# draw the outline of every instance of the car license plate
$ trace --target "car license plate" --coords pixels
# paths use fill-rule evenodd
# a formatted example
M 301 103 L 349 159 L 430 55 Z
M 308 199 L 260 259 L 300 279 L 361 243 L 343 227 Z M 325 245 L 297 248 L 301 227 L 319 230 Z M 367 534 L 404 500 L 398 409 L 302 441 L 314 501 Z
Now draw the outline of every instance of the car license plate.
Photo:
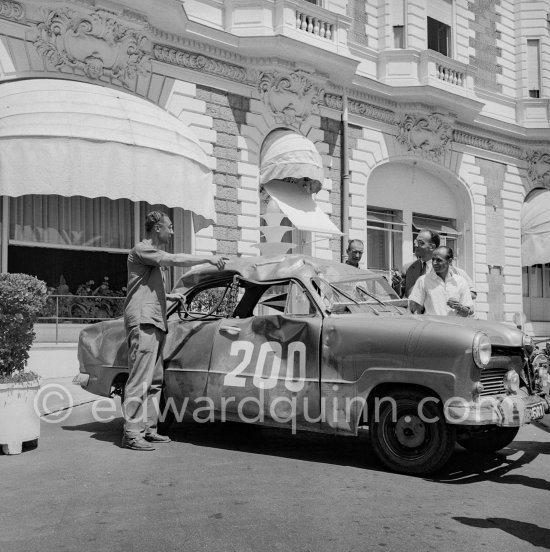
M 544 416 L 545 412 L 545 406 L 542 402 L 534 405 L 527 407 L 526 414 L 527 419 L 531 421 L 540 419 Z

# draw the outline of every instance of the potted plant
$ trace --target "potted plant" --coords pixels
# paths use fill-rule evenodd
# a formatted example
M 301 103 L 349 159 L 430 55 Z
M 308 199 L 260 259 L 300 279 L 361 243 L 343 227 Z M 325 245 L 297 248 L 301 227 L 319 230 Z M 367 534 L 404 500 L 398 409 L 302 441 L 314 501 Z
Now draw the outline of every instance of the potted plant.
M 35 336 L 33 327 L 38 315 L 45 305 L 47 297 L 47 289 L 44 282 L 30 275 L 5 273 L 0 275 L 0 444 L 5 454 L 20 454 L 23 443 L 37 440 L 40 433 L 40 418 L 34 407 L 35 397 L 40 386 L 38 375 L 24 371 L 29 355 L 29 351 Z

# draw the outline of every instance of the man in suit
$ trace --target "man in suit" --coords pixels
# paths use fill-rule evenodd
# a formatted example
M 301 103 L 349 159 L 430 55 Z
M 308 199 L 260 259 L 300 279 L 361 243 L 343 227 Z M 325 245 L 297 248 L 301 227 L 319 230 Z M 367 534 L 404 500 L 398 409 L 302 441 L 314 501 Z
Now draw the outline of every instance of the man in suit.
M 440 244 L 440 238 L 437 232 L 431 230 L 423 229 L 419 233 L 414 242 L 415 249 L 414 252 L 417 259 L 411 263 L 403 267 L 402 274 L 395 274 L 392 279 L 392 286 L 399 296 L 408 298 L 411 291 L 419 277 L 424 274 L 429 268 L 433 252 Z

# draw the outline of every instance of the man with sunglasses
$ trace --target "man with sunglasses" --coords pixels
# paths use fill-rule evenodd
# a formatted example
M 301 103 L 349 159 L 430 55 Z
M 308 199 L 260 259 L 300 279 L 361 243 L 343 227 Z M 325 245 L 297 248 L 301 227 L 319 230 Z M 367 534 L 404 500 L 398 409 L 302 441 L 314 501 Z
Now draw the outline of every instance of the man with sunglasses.
M 434 249 L 431 261 L 434 269 L 419 277 L 409 295 L 409 308 L 414 313 L 424 313 L 430 315 L 453 316 L 468 317 L 473 311 L 473 302 L 468 284 L 465 279 L 451 269 L 453 257 L 453 252 L 451 248 L 444 246 Z
M 417 259 L 413 262 L 404 266 L 402 274 L 394 274 L 392 278 L 392 286 L 399 296 L 408 298 L 412 289 L 419 277 L 429 271 L 433 251 L 440 245 L 440 238 L 437 232 L 422 228 L 414 242 L 414 252 Z

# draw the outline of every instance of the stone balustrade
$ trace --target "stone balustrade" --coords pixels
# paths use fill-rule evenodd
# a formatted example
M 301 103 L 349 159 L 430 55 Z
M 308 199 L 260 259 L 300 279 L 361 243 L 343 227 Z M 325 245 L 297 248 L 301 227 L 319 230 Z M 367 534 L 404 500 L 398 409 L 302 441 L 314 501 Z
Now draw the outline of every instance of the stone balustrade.
M 317 17 L 305 13 L 298 10 L 296 10 L 296 28 L 301 31 L 315 35 L 328 40 L 334 40 L 335 34 L 335 27 L 333 23 L 327 22 Z

